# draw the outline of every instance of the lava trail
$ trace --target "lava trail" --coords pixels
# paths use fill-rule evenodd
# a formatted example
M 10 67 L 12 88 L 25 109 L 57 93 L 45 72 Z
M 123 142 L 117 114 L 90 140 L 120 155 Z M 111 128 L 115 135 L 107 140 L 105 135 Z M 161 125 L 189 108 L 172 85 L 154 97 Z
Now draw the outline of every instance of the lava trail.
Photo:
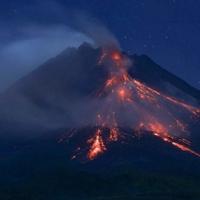
M 195 107 L 175 98 L 162 93 L 131 77 L 128 73 L 127 63 L 128 57 L 117 51 L 109 52 L 104 51 L 102 54 L 98 62 L 99 66 L 108 67 L 109 77 L 105 82 L 103 88 L 96 94 L 96 98 L 103 98 L 103 106 L 100 106 L 96 117 L 96 130 L 91 138 L 87 142 L 89 146 L 88 149 L 87 158 L 91 160 L 95 159 L 98 155 L 102 154 L 108 149 L 107 146 L 110 142 L 116 142 L 125 137 L 122 130 L 121 132 L 119 128 L 125 126 L 124 121 L 128 120 L 128 126 L 133 126 L 134 131 L 139 130 L 147 131 L 153 135 L 181 150 L 192 154 L 196 156 L 200 157 L 200 154 L 190 148 L 190 143 L 187 138 L 189 133 L 188 126 L 181 117 L 183 114 L 187 116 L 199 119 L 200 113 L 200 109 Z M 108 129 L 109 134 L 104 134 L 104 129 Z

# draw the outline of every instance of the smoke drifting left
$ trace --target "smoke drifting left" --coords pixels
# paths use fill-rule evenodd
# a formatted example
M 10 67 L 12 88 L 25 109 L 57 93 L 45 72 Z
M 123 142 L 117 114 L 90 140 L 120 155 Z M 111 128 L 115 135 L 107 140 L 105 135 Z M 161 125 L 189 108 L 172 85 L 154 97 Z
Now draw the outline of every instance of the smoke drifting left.
M 72 19 L 70 23 L 71 27 L 72 27 L 79 32 L 83 33 L 84 34 L 92 40 L 94 45 L 97 47 L 103 47 L 107 49 L 120 49 L 120 45 L 116 37 L 110 32 L 108 28 L 97 19 L 92 16 L 88 15 L 88 13 L 85 13 L 81 11 L 75 11 L 70 13 L 71 19 Z
M 87 42 L 97 47 L 104 46 L 107 48 L 119 48 L 119 44 L 117 40 L 109 30 L 100 22 L 87 14 L 86 14 L 81 11 L 73 11 L 63 10 L 63 7 L 57 3 L 51 2 L 49 5 L 49 10 L 48 15 L 52 18 L 57 19 L 57 21 L 50 24 L 41 23 L 27 18 L 24 23 L 24 18 L 11 22 L 10 21 L 1 23 L 0 28 L 1 33 L 0 46 L 0 57 L 1 61 L 0 76 L 0 92 L 4 90 L 14 83 L 18 79 L 24 76 L 49 59 L 57 55 L 65 49 L 69 47 L 79 47 L 83 42 Z M 46 9 L 45 3 L 39 3 L 31 7 L 36 12 L 38 16 L 43 15 L 43 10 Z M 26 10 L 22 12 L 28 13 L 32 11 Z M 14 31 L 16 34 L 12 37 Z M 9 28 L 6 24 L 10 24 Z

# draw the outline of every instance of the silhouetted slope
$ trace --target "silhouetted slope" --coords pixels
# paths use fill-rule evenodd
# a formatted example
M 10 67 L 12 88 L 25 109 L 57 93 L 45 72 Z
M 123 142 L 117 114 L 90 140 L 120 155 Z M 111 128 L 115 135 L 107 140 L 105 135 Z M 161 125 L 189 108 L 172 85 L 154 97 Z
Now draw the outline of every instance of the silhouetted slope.
M 141 80 L 147 84 L 157 89 L 167 93 L 171 95 L 170 88 L 167 88 L 166 83 L 169 83 L 176 88 L 191 96 L 195 98 L 200 102 L 200 91 L 197 89 L 191 86 L 183 80 L 175 75 L 162 68 L 147 56 L 145 55 L 137 56 L 139 55 L 134 55 L 130 57 L 134 60 L 135 68 L 131 68 L 130 71 L 131 75 Z

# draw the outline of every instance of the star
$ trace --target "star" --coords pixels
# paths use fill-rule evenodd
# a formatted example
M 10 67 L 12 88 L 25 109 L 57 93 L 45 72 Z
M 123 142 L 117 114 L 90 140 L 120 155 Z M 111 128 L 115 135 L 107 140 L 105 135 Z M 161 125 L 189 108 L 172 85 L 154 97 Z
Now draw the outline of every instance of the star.
M 166 35 L 164 36 L 165 40 L 168 40 L 170 38 L 168 37 L 170 36 Z

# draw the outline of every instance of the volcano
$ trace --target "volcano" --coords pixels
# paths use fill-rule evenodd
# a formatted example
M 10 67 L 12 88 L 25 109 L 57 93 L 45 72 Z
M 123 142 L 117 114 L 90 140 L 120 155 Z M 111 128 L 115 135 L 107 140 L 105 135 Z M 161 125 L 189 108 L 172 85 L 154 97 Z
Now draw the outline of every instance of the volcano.
M 176 76 L 165 70 L 155 63 L 147 55 L 129 55 L 114 48 L 95 48 L 86 43 L 77 48 L 68 48 L 59 55 L 51 59 L 35 70 L 15 83 L 15 84 L 0 95 L 0 119 L 2 152 L 10 155 L 17 150 L 21 155 L 26 157 L 26 151 L 33 155 L 44 154 L 62 158 L 67 164 L 73 168 L 75 174 L 84 171 L 100 174 L 104 171 L 104 175 L 111 172 L 116 176 L 116 171 L 123 172 L 133 166 L 142 171 L 176 172 L 181 169 L 180 175 L 188 171 L 193 175 L 199 172 L 200 154 L 199 144 L 200 139 L 198 131 L 200 127 L 200 92 Z M 12 150 L 8 154 L 8 145 Z M 8 159 L 7 163 L 14 161 Z
M 127 133 L 119 131 L 128 128 L 133 130 L 134 136 L 145 131 L 151 132 L 155 136 L 168 143 L 182 150 L 190 153 L 200 158 L 200 154 L 189 147 L 190 143 L 190 130 L 191 122 L 195 127 L 199 122 L 200 113 L 199 102 L 199 92 L 178 78 L 162 69 L 146 56 L 130 56 L 117 50 L 101 48 L 94 49 L 89 44 L 85 44 L 76 49 L 68 49 L 55 58 L 49 61 L 25 77 L 20 80 L 3 94 L 1 98 L 1 108 L 3 120 L 11 121 L 11 119 L 22 127 L 38 126 L 37 122 L 42 122 L 41 126 L 51 124 L 59 125 L 76 130 L 83 127 L 97 127 L 93 137 L 86 142 L 92 146 L 88 153 L 88 157 L 91 161 L 99 154 L 107 150 L 102 135 L 104 129 L 108 129 L 109 133 L 106 140 L 112 142 L 117 142 L 119 138 L 124 138 Z M 22 121 L 24 124 L 17 123 L 18 119 Z M 31 125 L 28 123 L 36 123 Z

